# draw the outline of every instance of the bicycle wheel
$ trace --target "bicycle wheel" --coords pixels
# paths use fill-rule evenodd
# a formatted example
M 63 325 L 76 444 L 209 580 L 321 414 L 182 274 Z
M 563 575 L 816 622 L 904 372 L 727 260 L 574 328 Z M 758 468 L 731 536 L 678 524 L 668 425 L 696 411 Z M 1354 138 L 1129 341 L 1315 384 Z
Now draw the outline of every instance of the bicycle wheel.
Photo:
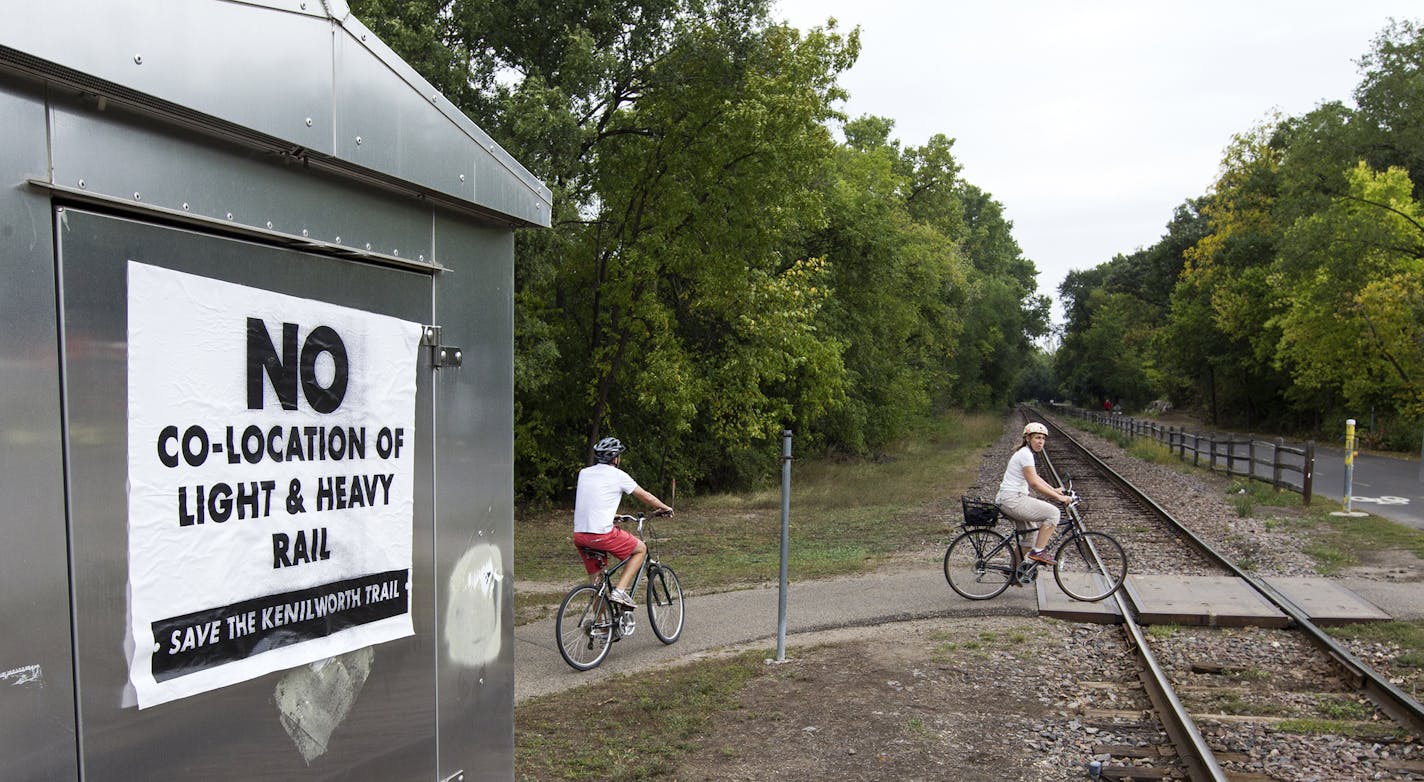
M 1107 598 L 1121 587 L 1127 571 L 1127 555 L 1116 539 L 1103 532 L 1087 531 L 1066 539 L 1055 554 L 1054 576 L 1060 588 L 1070 597 L 1080 601 L 1095 602 Z
M 656 637 L 665 644 L 672 644 L 678 639 L 683 628 L 685 601 L 678 577 L 671 568 L 660 564 L 649 565 L 646 602 L 650 626 Z
M 609 651 L 613 620 L 612 613 L 607 598 L 593 585 L 582 585 L 571 590 L 561 603 L 556 620 L 556 636 L 562 657 L 572 667 L 580 671 L 592 669 L 601 663 Z
M 987 528 L 968 529 L 951 542 L 944 557 L 944 573 L 949 586 L 959 595 L 972 600 L 986 600 L 997 596 L 1007 589 L 1015 572 L 1010 547 L 1012 537 L 1007 538 Z

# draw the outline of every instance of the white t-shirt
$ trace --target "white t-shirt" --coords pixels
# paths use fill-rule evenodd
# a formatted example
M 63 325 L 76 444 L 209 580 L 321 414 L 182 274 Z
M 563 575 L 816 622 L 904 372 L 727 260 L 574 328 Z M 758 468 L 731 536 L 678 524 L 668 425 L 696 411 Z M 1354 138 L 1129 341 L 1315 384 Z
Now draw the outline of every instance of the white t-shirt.
M 610 464 L 595 464 L 584 468 L 579 473 L 576 492 L 574 516 L 574 532 L 604 534 L 613 530 L 613 521 L 623 495 L 633 493 L 639 486 L 626 472 Z
M 1021 447 L 1014 452 L 1008 463 L 996 499 L 1015 494 L 1030 494 L 1030 488 L 1024 474 L 1025 467 L 1036 467 L 1034 453 L 1030 447 Z

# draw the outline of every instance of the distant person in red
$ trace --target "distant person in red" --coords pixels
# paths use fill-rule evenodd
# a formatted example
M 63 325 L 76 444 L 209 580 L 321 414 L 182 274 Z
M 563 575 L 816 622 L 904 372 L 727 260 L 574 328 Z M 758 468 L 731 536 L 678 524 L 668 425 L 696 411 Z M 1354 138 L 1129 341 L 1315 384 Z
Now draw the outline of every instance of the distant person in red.
M 1105 397 L 1103 401 L 1102 406 L 1105 413 L 1111 411 L 1112 406 L 1110 400 Z

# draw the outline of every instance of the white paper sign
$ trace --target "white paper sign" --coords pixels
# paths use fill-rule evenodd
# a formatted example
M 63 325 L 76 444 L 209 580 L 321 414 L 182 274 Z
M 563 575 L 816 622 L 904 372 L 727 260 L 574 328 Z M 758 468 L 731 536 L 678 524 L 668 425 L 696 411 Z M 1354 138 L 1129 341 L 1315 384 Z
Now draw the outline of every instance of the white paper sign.
M 130 262 L 128 266 L 128 551 L 131 642 L 130 677 L 140 709 L 246 680 L 410 634 L 416 375 L 421 325 L 390 317 Z

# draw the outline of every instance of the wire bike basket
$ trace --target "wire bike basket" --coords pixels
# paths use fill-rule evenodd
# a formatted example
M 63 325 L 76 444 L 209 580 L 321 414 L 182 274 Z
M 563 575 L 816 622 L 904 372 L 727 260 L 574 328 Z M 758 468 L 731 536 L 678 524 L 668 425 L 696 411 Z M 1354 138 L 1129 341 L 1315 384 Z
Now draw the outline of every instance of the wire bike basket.
M 964 525 L 972 527 L 992 527 L 996 525 L 1000 515 L 1000 510 L 995 504 L 975 498 L 962 497 Z

